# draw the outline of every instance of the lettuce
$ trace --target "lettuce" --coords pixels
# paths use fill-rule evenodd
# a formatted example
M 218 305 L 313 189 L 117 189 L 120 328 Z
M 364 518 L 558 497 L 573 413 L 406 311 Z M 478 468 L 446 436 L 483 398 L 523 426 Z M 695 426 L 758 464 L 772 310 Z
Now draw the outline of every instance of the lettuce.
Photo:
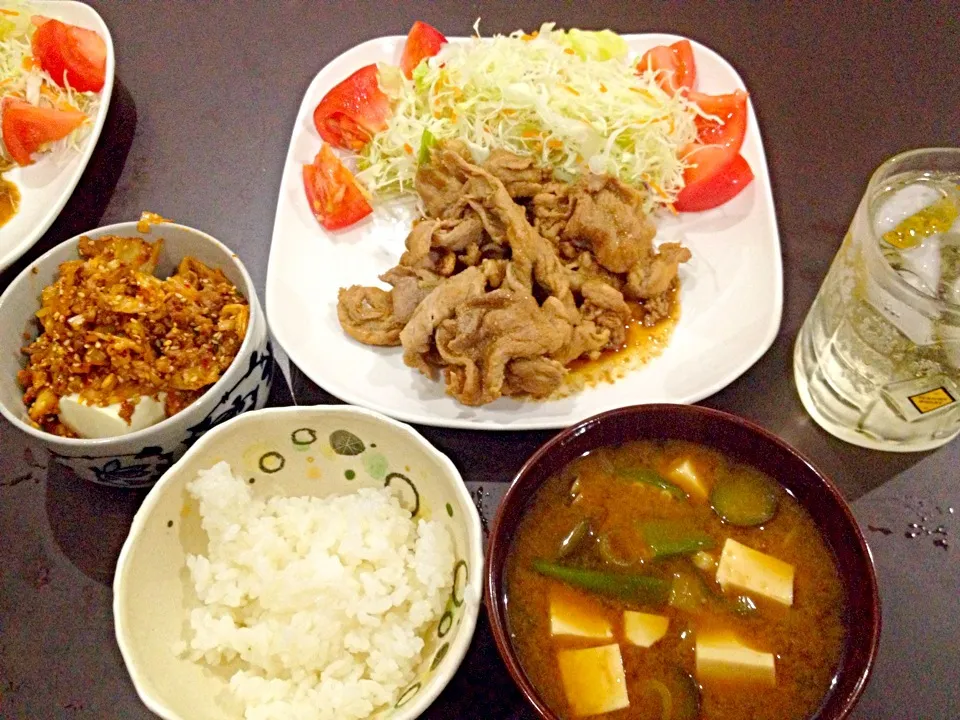
M 605 60 L 621 60 L 627 57 L 629 50 L 626 41 L 614 32 L 608 29 L 597 31 L 587 31 L 571 28 L 560 42 L 564 45 L 574 50 L 582 59 Z
M 684 98 L 663 92 L 652 73 L 637 75 L 625 41 L 612 31 L 558 31 L 548 22 L 535 33 L 515 32 L 508 36 L 478 37 L 445 45 L 441 53 L 420 63 L 411 80 L 381 65 L 381 86 L 391 99 L 393 112 L 387 128 L 374 136 L 361 153 L 357 178 L 376 198 L 412 191 L 419 161 L 432 143 L 457 139 L 467 144 L 477 162 L 482 162 L 495 147 L 533 158 L 565 179 L 573 179 L 587 172 L 609 173 L 636 187 L 656 189 L 647 193 L 647 211 L 669 204 L 683 186 L 684 165 L 679 150 L 696 139 L 696 107 Z

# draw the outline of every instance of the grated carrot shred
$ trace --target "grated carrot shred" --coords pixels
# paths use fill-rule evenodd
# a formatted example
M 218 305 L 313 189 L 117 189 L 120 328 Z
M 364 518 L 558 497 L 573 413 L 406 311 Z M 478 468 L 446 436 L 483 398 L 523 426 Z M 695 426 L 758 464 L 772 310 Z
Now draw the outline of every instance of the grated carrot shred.
M 661 198 L 666 200 L 668 197 L 664 190 L 656 183 L 652 179 L 648 174 L 644 173 L 642 177 L 645 182 L 658 194 Z
M 412 154 L 413 152 L 413 148 L 408 143 L 404 143 L 403 147 L 405 152 L 408 154 Z
M 527 130 L 522 133 L 522 137 L 527 138 L 533 138 L 540 137 L 540 133 L 535 130 Z
M 576 96 L 580 96 L 580 94 L 577 90 L 572 87 L 568 85 L 564 85 L 563 87 L 568 91 Z

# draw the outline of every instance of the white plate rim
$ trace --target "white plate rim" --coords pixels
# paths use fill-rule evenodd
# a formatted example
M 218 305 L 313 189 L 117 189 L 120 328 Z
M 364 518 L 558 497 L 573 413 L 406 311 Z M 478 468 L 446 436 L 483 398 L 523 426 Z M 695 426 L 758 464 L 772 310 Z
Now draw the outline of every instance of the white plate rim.
M 279 276 L 278 244 L 283 199 L 290 181 L 288 169 L 295 153 L 296 141 L 300 133 L 300 119 L 314 109 L 308 103 L 328 66 L 339 61 L 344 57 L 387 42 L 403 42 L 405 36 L 389 35 L 370 39 L 347 49 L 324 65 L 313 78 L 304 94 L 292 132 L 280 185 L 269 256 L 266 289 L 266 311 L 268 322 L 276 340 L 299 369 L 314 383 L 346 403 L 365 407 L 401 421 L 435 427 L 506 432 L 511 431 L 546 430 L 566 428 L 595 414 L 625 406 L 664 401 L 658 398 L 630 399 L 624 402 L 599 405 L 588 412 L 555 419 L 519 417 L 508 424 L 494 420 L 427 415 L 382 403 L 356 392 L 350 387 L 312 373 L 309 360 L 296 339 L 287 334 L 286 325 L 275 321 L 273 313 L 279 312 L 278 289 L 283 280 Z M 781 327 L 783 306 L 783 273 L 782 250 L 770 175 L 762 138 L 751 97 L 748 107 L 748 127 L 755 128 L 757 155 L 752 164 L 760 202 L 769 209 L 769 226 L 763 229 L 771 235 L 771 247 L 776 273 L 767 324 L 763 337 L 732 371 L 692 392 L 675 396 L 667 401 L 679 404 L 693 404 L 718 392 L 746 373 L 773 345 Z M 688 38 L 697 53 L 707 53 L 736 77 L 740 88 L 746 89 L 740 74 L 724 57 L 708 46 L 695 40 L 674 33 L 622 33 L 627 42 L 647 42 L 653 44 L 667 44 Z M 465 41 L 464 37 L 448 37 L 452 41 Z
M 34 226 L 7 252 L 0 254 L 0 271 L 6 269 L 32 247 L 52 225 L 72 195 L 89 162 L 103 128 L 111 99 L 115 75 L 115 55 L 112 37 L 106 24 L 95 8 L 75 0 L 32 0 L 31 4 L 38 10 L 47 10 L 51 16 L 63 17 L 64 8 L 68 8 L 69 22 L 95 30 L 104 38 L 107 49 L 106 74 L 104 87 L 101 93 L 100 104 L 92 127 L 79 154 L 80 158 L 72 172 L 62 180 L 62 187 L 54 202 L 50 204 L 46 212 Z

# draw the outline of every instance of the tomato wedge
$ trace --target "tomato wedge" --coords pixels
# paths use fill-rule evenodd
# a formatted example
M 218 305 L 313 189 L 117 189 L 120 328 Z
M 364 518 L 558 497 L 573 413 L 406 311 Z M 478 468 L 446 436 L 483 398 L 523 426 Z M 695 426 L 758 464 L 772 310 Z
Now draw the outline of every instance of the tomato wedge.
M 636 67 L 639 74 L 649 69 L 657 73 L 657 82 L 664 91 L 673 94 L 682 89 L 692 90 L 696 79 L 696 67 L 692 47 L 689 40 L 683 39 L 669 46 L 657 46 L 647 51 L 641 58 Z
M 678 65 L 677 72 L 675 79 L 678 85 L 692 90 L 696 81 L 696 65 L 690 40 L 684 39 L 672 44 L 670 47 L 674 54 Z
M 413 71 L 423 59 L 434 56 L 447 41 L 444 35 L 430 25 L 420 21 L 416 21 L 409 32 L 400 61 L 400 69 L 408 79 L 412 78 Z
M 32 20 L 37 27 L 31 41 L 31 49 L 34 58 L 56 83 L 64 87 L 68 85 L 79 92 L 100 92 L 105 85 L 107 52 L 106 44 L 102 37 L 94 31 L 36 15 Z
M 739 153 L 744 140 L 747 124 L 747 93 L 741 89 L 729 94 L 711 95 L 690 91 L 687 98 L 697 104 L 704 113 L 717 116 L 720 121 L 697 117 L 695 121 L 698 131 L 697 141 L 686 150 L 685 159 L 692 164 L 684 172 L 685 187 L 678 196 L 674 206 L 678 211 L 700 211 L 719 206 L 738 194 L 754 177 L 748 163 Z
M 742 155 L 737 154 L 730 160 L 725 149 L 717 146 L 700 146 L 687 159 L 694 164 L 685 171 L 684 176 L 686 184 L 674 203 L 675 209 L 682 212 L 691 212 L 708 210 L 722 205 L 740 193 L 754 178 L 752 170 Z
M 32 163 L 31 155 L 45 144 L 64 138 L 85 121 L 86 116 L 79 111 L 37 107 L 25 101 L 8 96 L 2 100 L 2 138 L 7 151 L 12 159 L 23 167 Z
M 683 156 L 690 165 L 684 172 L 684 187 L 673 204 L 677 211 L 700 211 L 717 207 L 738 194 L 751 182 L 754 176 L 746 160 L 739 154 L 746 133 L 748 112 L 747 105 L 748 94 L 743 90 L 721 95 L 710 95 L 692 90 L 696 79 L 696 67 L 691 44 L 688 40 L 681 40 L 669 46 L 658 46 L 650 49 L 642 56 L 636 68 L 639 74 L 651 69 L 657 73 L 657 82 L 664 91 L 673 94 L 682 92 L 706 114 L 720 119 L 716 120 L 696 116 L 697 140 L 684 150 Z
M 315 125 L 320 135 L 325 141 L 338 148 L 357 151 L 363 148 L 374 134 L 386 128 L 391 112 L 389 99 L 379 86 L 377 65 L 368 65 L 357 71 L 329 91 L 318 104 L 313 115 Z
M 371 213 L 372 209 L 354 177 L 333 152 L 328 144 L 324 144 L 312 164 L 303 166 L 303 177 L 307 198 L 312 211 L 322 225 L 329 230 L 337 230 L 351 225 Z
M 705 113 L 719 117 L 722 122 L 707 119 L 698 116 L 695 120 L 698 131 L 697 142 L 704 145 L 715 144 L 725 146 L 731 150 L 731 156 L 739 152 L 746 132 L 747 124 L 747 104 L 748 94 L 742 90 L 737 90 L 733 93 L 720 95 L 709 95 L 697 92 L 690 92 L 687 97 Z

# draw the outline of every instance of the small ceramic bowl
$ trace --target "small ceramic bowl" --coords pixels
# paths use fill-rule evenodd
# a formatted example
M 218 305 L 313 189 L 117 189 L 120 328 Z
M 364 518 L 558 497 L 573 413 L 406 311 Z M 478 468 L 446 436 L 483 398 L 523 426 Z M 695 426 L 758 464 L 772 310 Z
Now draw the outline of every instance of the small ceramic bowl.
M 542 719 L 557 720 L 525 673 L 513 649 L 506 614 L 505 577 L 506 562 L 519 520 L 541 484 L 587 451 L 637 440 L 676 439 L 705 445 L 759 469 L 780 482 L 809 513 L 833 553 L 844 584 L 847 609 L 847 643 L 832 685 L 819 711 L 810 720 L 839 720 L 848 716 L 865 688 L 879 643 L 881 620 L 877 584 L 871 555 L 851 511 L 833 483 L 786 443 L 754 424 L 729 414 L 696 405 L 645 405 L 618 409 L 592 417 L 557 435 L 541 447 L 521 469 L 501 503 L 490 533 L 485 598 L 497 647 L 513 679 Z
M 237 256 L 218 240 L 196 229 L 173 223 L 152 223 L 146 232 L 140 232 L 135 221 L 98 228 L 73 238 L 48 251 L 18 275 L 0 297 L 0 346 L 7 348 L 0 356 L 0 412 L 14 425 L 41 442 L 58 462 L 72 469 L 82 478 L 108 486 L 131 488 L 151 485 L 189 446 L 212 427 L 245 411 L 263 407 L 268 397 L 273 371 L 273 359 L 265 319 L 251 279 Z M 19 351 L 40 332 L 34 316 L 40 305 L 41 290 L 55 281 L 61 262 L 78 259 L 77 246 L 81 236 L 95 238 L 107 235 L 136 236 L 152 241 L 162 237 L 164 241 L 156 276 L 169 277 L 184 256 L 193 256 L 212 267 L 221 269 L 250 303 L 250 318 L 246 336 L 236 358 L 219 380 L 195 402 L 177 414 L 143 430 L 119 437 L 98 439 L 63 438 L 35 428 L 29 420 L 16 373 L 26 365 L 26 356 Z
M 167 720 L 238 720 L 218 700 L 227 686 L 227 677 L 174 654 L 174 644 L 184 639 L 186 612 L 198 603 L 186 570 L 185 555 L 203 551 L 207 536 L 200 526 L 197 506 L 184 487 L 203 469 L 225 460 L 235 472 L 249 478 L 255 495 L 322 496 L 393 484 L 402 489 L 404 503 L 414 505 L 419 497 L 417 516 L 444 522 L 454 540 L 456 559 L 451 599 L 436 626 L 429 632 L 417 676 L 399 697 L 395 707 L 377 718 L 409 720 L 423 712 L 452 678 L 466 653 L 474 631 L 482 593 L 483 557 L 480 517 L 454 464 L 411 428 L 368 410 L 341 406 L 272 408 L 242 415 L 204 435 L 155 485 L 138 511 L 120 555 L 114 581 L 114 613 L 117 642 L 139 696 L 152 711 Z

